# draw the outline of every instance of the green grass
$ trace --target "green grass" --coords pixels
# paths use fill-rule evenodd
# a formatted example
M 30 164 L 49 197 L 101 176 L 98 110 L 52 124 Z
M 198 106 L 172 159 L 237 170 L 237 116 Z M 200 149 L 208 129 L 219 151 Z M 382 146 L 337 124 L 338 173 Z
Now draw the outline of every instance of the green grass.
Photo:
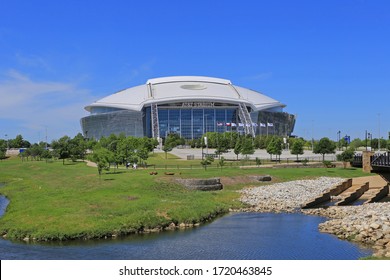
M 329 169 L 325 168 L 242 169 L 236 168 L 212 169 L 177 169 L 177 167 L 165 170 L 157 170 L 159 175 L 153 176 L 149 175 L 150 170 L 140 169 L 136 170 L 120 168 L 116 173 L 112 170 L 99 178 L 96 168 L 86 166 L 83 162 L 67 162 L 64 166 L 60 160 L 49 163 L 44 161 L 22 162 L 16 158 L 0 161 L 0 182 L 5 182 L 6 186 L 0 188 L 0 192 L 10 200 L 6 213 L 0 220 L 0 233 L 8 238 L 20 239 L 26 237 L 42 240 L 55 240 L 100 238 L 114 234 L 121 235 L 158 227 L 164 227 L 172 223 L 193 223 L 202 222 L 241 205 L 237 200 L 239 195 L 236 191 L 244 187 L 245 183 L 233 183 L 225 186 L 222 191 L 212 192 L 190 191 L 172 182 L 172 178 L 239 177 L 254 174 L 270 174 L 278 181 L 282 181 L 323 176 L 342 177 L 353 177 L 366 175 L 359 170 L 336 168 Z M 184 167 L 187 161 L 172 158 L 168 160 L 174 166 Z M 164 154 L 153 154 L 151 161 L 166 162 Z M 165 171 L 174 172 L 176 175 L 164 175 Z

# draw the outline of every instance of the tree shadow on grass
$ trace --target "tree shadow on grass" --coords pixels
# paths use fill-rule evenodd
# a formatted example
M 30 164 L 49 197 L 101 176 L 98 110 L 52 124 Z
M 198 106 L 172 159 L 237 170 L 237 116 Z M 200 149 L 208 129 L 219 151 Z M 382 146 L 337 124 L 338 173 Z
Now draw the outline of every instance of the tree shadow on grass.
M 114 175 L 126 173 L 126 171 L 108 171 L 110 172 L 106 172 L 105 174 L 110 175 Z

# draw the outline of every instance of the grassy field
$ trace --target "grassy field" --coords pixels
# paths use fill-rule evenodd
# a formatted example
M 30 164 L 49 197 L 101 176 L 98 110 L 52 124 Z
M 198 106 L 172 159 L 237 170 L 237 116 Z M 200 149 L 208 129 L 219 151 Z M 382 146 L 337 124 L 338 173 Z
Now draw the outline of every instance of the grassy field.
M 274 177 L 274 181 L 286 181 L 301 178 L 312 178 L 321 176 L 344 177 L 354 177 L 366 175 L 359 170 L 336 168 L 259 168 L 241 169 L 237 168 L 211 169 L 185 169 L 190 161 L 180 160 L 171 155 L 165 160 L 165 154 L 154 154 L 148 163 L 159 162 L 176 167 L 170 169 L 156 170 L 158 175 L 151 176 L 148 170 L 141 169 L 135 170 L 122 168 L 105 173 L 99 178 L 97 168 L 89 167 L 83 162 L 67 162 L 64 166 L 61 161 L 48 162 L 40 161 L 21 162 L 17 157 L 0 161 L 0 181 L 7 184 L 0 188 L 0 193 L 10 200 L 6 213 L 0 220 L 0 233 L 12 239 L 33 238 L 37 240 L 55 240 L 101 238 L 106 236 L 127 234 L 160 227 L 164 228 L 172 223 L 196 223 L 211 219 L 217 215 L 242 206 L 238 201 L 238 190 L 248 185 L 243 178 L 255 174 L 268 174 Z M 217 177 L 228 178 L 223 190 L 210 192 L 189 191 L 174 183 L 173 178 L 200 178 Z M 167 171 L 176 173 L 174 175 L 164 175 Z

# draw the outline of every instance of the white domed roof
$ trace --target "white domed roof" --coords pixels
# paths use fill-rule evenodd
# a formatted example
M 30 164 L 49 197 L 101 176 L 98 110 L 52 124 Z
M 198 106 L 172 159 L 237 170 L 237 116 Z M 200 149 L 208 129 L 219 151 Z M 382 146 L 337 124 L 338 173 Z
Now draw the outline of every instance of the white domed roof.
M 101 99 L 84 108 L 90 112 L 92 107 L 105 107 L 140 111 L 144 107 L 152 103 L 163 104 L 167 104 L 175 102 L 191 102 L 198 101 L 231 103 L 233 104 L 244 103 L 255 111 L 277 107 L 284 107 L 285 105 L 267 96 L 252 90 L 232 85 L 229 80 L 209 77 L 195 76 L 178 76 L 174 77 L 168 77 L 149 79 L 146 84 L 126 89 Z

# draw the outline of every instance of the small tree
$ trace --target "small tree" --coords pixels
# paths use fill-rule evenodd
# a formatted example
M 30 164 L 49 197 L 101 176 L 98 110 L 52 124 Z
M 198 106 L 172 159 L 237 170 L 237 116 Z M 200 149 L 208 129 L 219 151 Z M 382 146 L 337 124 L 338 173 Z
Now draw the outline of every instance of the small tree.
M 342 161 L 343 163 L 344 168 L 346 168 L 348 162 L 352 162 L 353 158 L 354 158 L 355 152 L 350 148 L 341 153 L 342 154 L 337 155 L 337 159 L 338 161 Z
M 2 159 L 6 158 L 7 145 L 5 140 L 0 140 L 0 159 Z
M 63 166 L 65 163 L 65 159 L 67 159 L 69 158 L 71 154 L 70 149 L 70 144 L 71 138 L 68 136 L 62 136 L 58 141 L 54 141 L 52 142 L 52 146 L 55 151 L 55 153 L 60 157 L 58 158 L 63 160 Z
M 319 142 L 315 143 L 313 151 L 316 154 L 322 154 L 323 158 L 323 162 L 325 159 L 325 154 L 334 154 L 336 149 L 336 144 L 328 138 L 326 137 L 322 138 L 321 138 Z
M 180 136 L 179 135 L 175 133 L 170 133 L 172 134 L 169 134 L 165 140 L 165 141 L 164 145 L 162 149 L 165 153 L 165 157 L 167 160 L 167 153 L 171 151 L 172 151 L 173 148 L 179 145 L 184 144 L 183 141 L 185 139 L 180 138 Z
M 206 170 L 208 165 L 210 165 L 214 160 L 215 159 L 211 156 L 206 156 L 204 160 L 201 161 L 201 164 L 204 168 Z
M 266 149 L 267 153 L 269 153 L 272 161 L 272 155 L 279 155 L 279 159 L 280 161 L 280 156 L 282 152 L 282 139 L 278 137 L 273 137 L 273 138 L 269 143 Z
M 253 154 L 254 154 L 255 150 L 253 143 L 253 141 L 252 137 L 244 137 L 242 141 L 241 154 L 247 156 Z
M 236 143 L 234 147 L 234 155 L 235 153 L 238 161 L 238 156 L 241 152 L 242 146 L 241 139 L 237 139 Z
M 299 160 L 299 155 L 305 154 L 304 153 L 304 141 L 300 139 L 296 139 L 293 143 L 290 153 L 297 156 L 297 163 Z
M 96 163 L 97 165 L 99 177 L 101 177 L 102 171 L 105 170 L 109 170 L 109 164 L 113 157 L 113 153 L 112 152 L 105 148 L 97 148 L 97 149 L 93 151 L 94 152 L 90 155 L 90 159 L 91 161 Z
M 173 148 L 174 147 L 168 144 L 165 144 L 162 149 L 165 153 L 165 159 L 167 159 L 167 153 L 171 151 L 172 151 Z
M 222 171 L 223 166 L 226 164 L 225 159 L 223 156 L 221 158 L 220 156 L 219 162 L 220 163 L 218 163 L 221 168 Z

